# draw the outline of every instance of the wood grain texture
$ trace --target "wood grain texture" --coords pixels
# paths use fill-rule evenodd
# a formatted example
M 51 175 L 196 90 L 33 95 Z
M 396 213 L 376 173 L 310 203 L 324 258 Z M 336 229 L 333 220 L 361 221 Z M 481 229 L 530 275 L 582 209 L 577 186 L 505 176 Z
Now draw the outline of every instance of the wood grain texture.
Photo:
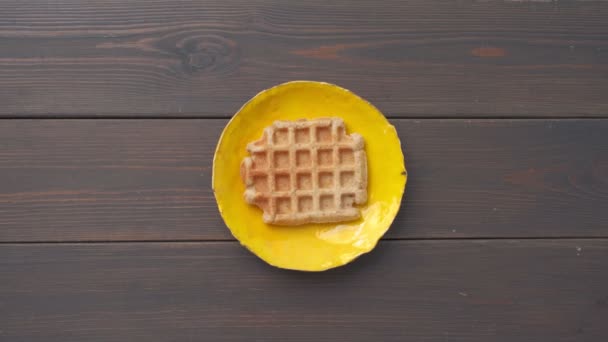
M 286 1 L 281 0 L 195 1 L 154 0 L 116 1 L 39 0 L 27 1 L 0 1 L 0 116 L 174 116 L 229 117 L 257 91 L 288 80 L 309 79 L 333 82 L 353 90 L 371 101 L 390 117 L 459 116 L 608 116 L 608 1 L 496 1 L 386 0 L 380 5 L 373 1 L 336 0 Z
M 4 341 L 152 341 L 371 341 L 521 341 L 573 341 L 604 342 L 608 331 L 608 240 L 561 240 L 557 241 L 519 240 L 473 241 L 389 241 L 381 243 L 374 252 L 341 269 L 315 274 L 283 271 L 267 266 L 234 242 L 209 243 L 10 245 L 0 245 L 0 339 Z
M 94 241 L 139 240 L 232 240 L 218 213 L 211 188 L 211 168 L 215 145 L 226 120 L 4 120 L 0 121 L 0 241 Z M 405 150 L 409 179 L 403 206 L 387 237 L 392 238 L 540 237 L 608 237 L 608 205 L 608 119 L 563 120 L 414 120 L 394 119 Z

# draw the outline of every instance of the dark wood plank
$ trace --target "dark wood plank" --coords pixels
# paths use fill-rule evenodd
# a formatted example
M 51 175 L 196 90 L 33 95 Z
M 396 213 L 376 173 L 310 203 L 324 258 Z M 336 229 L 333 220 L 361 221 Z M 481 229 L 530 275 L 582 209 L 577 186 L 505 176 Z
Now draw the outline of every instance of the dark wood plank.
M 190 1 L 156 0 L 116 1 L 35 0 L 31 1 L 2 1 L 0 8 L 0 116 L 168 115 L 230 116 L 249 98 L 262 89 L 288 80 L 309 79 L 330 81 L 351 89 L 370 100 L 391 117 L 426 116 L 606 116 L 608 112 L 608 1 L 443 1 L 439 0 L 327 1 L 240 0 L 227 2 L 218 0 Z
M 237 341 L 368 341 L 531 341 L 605 341 L 608 332 L 608 240 L 510 240 L 462 241 L 389 241 L 381 243 L 371 255 L 364 256 L 347 267 L 319 274 L 282 271 L 265 265 L 236 243 L 191 243 L 0 245 L 0 339 L 4 341 Z
M 211 188 L 211 166 L 215 145 L 226 120 L 2 120 L 0 127 L 0 241 L 34 241 L 232 239 L 217 211 Z M 391 238 L 513 237 L 606 237 L 608 222 L 608 120 L 396 120 L 394 122 L 405 147 L 410 177 L 402 209 L 387 236 Z

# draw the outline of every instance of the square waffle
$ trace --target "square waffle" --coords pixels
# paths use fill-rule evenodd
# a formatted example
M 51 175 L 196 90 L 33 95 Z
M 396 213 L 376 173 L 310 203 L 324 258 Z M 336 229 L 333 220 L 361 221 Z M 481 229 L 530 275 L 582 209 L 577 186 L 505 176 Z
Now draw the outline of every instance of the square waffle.
M 247 149 L 251 156 L 244 159 L 241 165 L 241 176 L 246 186 L 244 197 L 248 203 L 256 205 L 262 209 L 264 222 L 279 225 L 293 225 L 345 221 L 360 218 L 360 210 L 353 205 L 366 203 L 367 199 L 367 163 L 362 136 L 355 133 L 347 135 L 343 120 L 339 118 L 323 118 L 323 119 L 288 121 L 277 121 L 263 131 L 262 138 L 248 144 Z

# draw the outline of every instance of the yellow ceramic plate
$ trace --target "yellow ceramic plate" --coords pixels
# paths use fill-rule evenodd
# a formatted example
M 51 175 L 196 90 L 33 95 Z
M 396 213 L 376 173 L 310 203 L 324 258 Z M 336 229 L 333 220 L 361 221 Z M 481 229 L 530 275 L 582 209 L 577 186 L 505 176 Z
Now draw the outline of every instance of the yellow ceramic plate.
M 372 250 L 391 224 L 399 209 L 407 178 L 400 142 L 395 129 L 373 105 L 347 90 L 332 84 L 308 81 L 295 81 L 282 84 L 261 92 L 243 106 L 227 125 L 220 138 L 215 154 L 213 168 L 213 188 L 220 212 L 226 224 L 236 239 L 255 254 L 270 264 L 282 268 L 306 271 L 320 271 L 346 264 L 362 254 Z M 327 224 L 309 224 L 291 227 L 269 225 L 262 222 L 262 210 L 246 203 L 243 197 L 245 187 L 240 177 L 240 162 L 247 156 L 246 145 L 262 136 L 263 129 L 277 120 L 295 120 L 305 118 L 310 119 L 319 117 L 340 117 L 344 120 L 348 134 L 355 132 L 364 136 L 368 163 L 368 202 L 361 207 L 362 217 L 357 221 Z

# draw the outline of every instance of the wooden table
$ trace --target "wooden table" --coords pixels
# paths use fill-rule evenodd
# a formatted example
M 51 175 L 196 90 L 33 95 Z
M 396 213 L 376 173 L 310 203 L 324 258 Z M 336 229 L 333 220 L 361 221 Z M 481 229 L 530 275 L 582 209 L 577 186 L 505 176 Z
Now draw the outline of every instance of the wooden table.
M 0 0 L 0 341 L 511 341 L 608 341 L 608 1 L 446 1 L 244 0 L 152 1 Z M 242 103 L 264 88 L 294 79 L 324 80 L 349 88 L 377 105 L 397 128 L 405 150 L 410 178 L 399 217 L 375 251 L 342 268 L 319 274 L 283 271 L 267 266 L 234 241 L 218 215 L 210 184 L 213 151 L 223 126 Z

